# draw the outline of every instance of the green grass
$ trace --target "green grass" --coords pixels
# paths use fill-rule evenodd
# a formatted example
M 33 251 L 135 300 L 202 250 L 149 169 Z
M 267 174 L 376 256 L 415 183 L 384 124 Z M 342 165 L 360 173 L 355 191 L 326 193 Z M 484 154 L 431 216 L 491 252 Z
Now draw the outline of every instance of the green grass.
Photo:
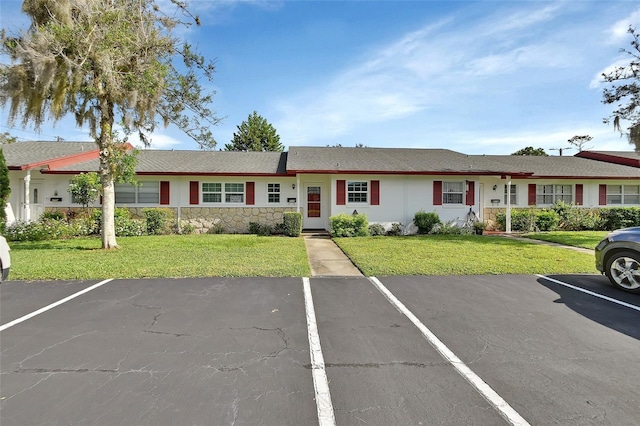
M 477 236 L 433 236 L 341 238 L 334 240 L 359 268 L 368 276 L 411 275 L 523 274 L 551 274 L 596 273 L 593 255 L 501 237 Z
M 527 238 L 558 243 L 578 247 L 590 249 L 594 249 L 599 242 L 610 232 L 606 231 L 582 231 L 578 232 L 564 231 L 553 231 L 555 232 L 530 233 L 522 236 Z
M 11 253 L 12 259 L 11 280 L 88 279 L 123 278 L 165 277 L 248 276 L 309 276 L 310 272 L 303 238 L 271 237 L 260 237 L 252 235 L 170 235 L 169 236 L 121 237 L 117 240 L 121 248 L 107 251 L 100 249 L 100 239 L 89 238 L 36 242 L 11 242 Z

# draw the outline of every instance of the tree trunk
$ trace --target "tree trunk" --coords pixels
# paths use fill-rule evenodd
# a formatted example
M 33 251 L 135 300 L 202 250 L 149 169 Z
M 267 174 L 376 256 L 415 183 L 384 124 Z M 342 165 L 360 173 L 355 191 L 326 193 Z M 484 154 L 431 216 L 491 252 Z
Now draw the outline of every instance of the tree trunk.
M 100 126 L 100 134 L 98 137 L 98 144 L 100 148 L 100 174 L 102 185 L 103 198 L 102 205 L 102 249 L 109 249 L 118 248 L 116 240 L 114 215 L 115 209 L 115 198 L 114 169 L 112 166 L 113 142 L 112 137 L 112 128 L 114 119 L 113 110 L 113 103 L 103 99 L 100 102 L 101 117 Z

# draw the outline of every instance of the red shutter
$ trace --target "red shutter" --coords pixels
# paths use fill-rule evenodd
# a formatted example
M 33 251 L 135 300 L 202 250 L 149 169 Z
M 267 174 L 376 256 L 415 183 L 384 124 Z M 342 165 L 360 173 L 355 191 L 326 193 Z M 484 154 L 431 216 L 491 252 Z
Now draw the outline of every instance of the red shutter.
M 336 204 L 339 205 L 346 205 L 346 181 L 344 180 L 337 180 L 336 183 Z
M 583 184 L 576 184 L 575 189 L 575 204 L 578 205 L 583 205 Z
M 475 205 L 475 182 L 473 181 L 468 181 L 466 182 L 467 186 L 466 201 L 466 205 L 471 206 Z
M 166 205 L 170 204 L 170 182 L 168 181 L 161 181 L 160 184 L 160 204 L 162 205 Z
M 197 181 L 190 181 L 190 203 L 191 205 L 195 205 L 199 204 L 199 182 Z
M 433 205 L 442 205 L 442 181 L 434 181 L 433 184 Z
M 536 205 L 536 189 L 537 185 L 535 184 L 529 184 L 528 187 L 528 205 Z
M 606 186 L 605 184 L 601 184 L 600 186 L 599 184 L 599 205 L 606 205 L 607 203 L 606 190 Z
M 379 205 L 380 203 L 380 184 L 379 180 L 372 180 L 371 183 L 371 205 Z
M 254 205 L 255 203 L 255 182 L 246 182 L 246 205 Z

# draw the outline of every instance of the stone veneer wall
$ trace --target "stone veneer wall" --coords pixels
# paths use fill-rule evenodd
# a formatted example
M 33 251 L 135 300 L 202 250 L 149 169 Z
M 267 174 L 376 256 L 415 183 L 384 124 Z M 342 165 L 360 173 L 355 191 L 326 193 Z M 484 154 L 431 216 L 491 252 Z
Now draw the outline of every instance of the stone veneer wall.
M 483 221 L 485 224 L 487 230 L 497 230 L 498 228 L 496 220 L 497 214 L 501 212 L 505 213 L 506 208 L 485 207 L 483 210 Z
M 286 212 L 296 212 L 296 207 L 260 207 L 250 208 L 246 207 L 230 208 L 188 207 L 181 208 L 181 217 L 182 223 L 187 223 L 195 227 L 195 233 L 205 233 L 211 229 L 220 227 L 222 233 L 247 233 L 250 221 L 273 226 L 283 222 L 283 214 Z
M 204 233 L 219 226 L 221 233 L 247 233 L 250 221 L 273 226 L 283 222 L 284 212 L 296 212 L 296 207 L 257 207 L 253 208 L 247 207 L 223 208 L 199 207 L 181 207 L 181 220 L 182 224 L 189 224 L 195 227 L 195 233 Z M 136 219 L 144 219 L 143 207 L 129 207 L 132 217 Z M 71 210 L 80 212 L 83 208 L 73 208 L 64 208 L 66 209 L 46 208 L 47 211 L 55 210 L 66 211 Z M 167 208 L 173 211 L 175 220 L 178 219 L 178 208 Z

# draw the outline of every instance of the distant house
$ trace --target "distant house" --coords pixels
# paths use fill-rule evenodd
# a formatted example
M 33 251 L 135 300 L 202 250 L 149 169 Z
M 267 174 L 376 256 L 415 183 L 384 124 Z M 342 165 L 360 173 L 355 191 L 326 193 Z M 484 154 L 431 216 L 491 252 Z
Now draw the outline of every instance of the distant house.
M 285 211 L 300 211 L 303 215 L 303 228 L 329 229 L 329 217 L 341 213 L 365 213 L 370 221 L 389 227 L 395 222 L 403 224 L 410 233 L 413 215 L 420 210 L 437 212 L 443 221 L 464 218 L 471 209 L 486 221 L 494 220 L 496 212 L 506 209 L 532 206 L 547 207 L 559 200 L 586 207 L 619 206 L 640 206 L 640 155 L 632 152 L 585 152 L 569 157 L 468 155 L 444 149 L 356 148 L 297 147 L 283 153 L 252 152 L 141 150 L 136 171 L 138 185 L 116 184 L 116 206 L 129 208 L 138 216 L 144 207 L 166 207 L 174 210 L 176 217 L 203 231 L 220 224 L 227 232 L 247 232 L 249 222 L 279 223 Z M 16 220 L 35 220 L 47 209 L 67 209 L 75 207 L 67 190 L 71 177 L 79 173 L 98 170 L 98 150 L 93 143 L 56 142 L 20 142 L 3 146 L 12 188 L 10 203 Z

